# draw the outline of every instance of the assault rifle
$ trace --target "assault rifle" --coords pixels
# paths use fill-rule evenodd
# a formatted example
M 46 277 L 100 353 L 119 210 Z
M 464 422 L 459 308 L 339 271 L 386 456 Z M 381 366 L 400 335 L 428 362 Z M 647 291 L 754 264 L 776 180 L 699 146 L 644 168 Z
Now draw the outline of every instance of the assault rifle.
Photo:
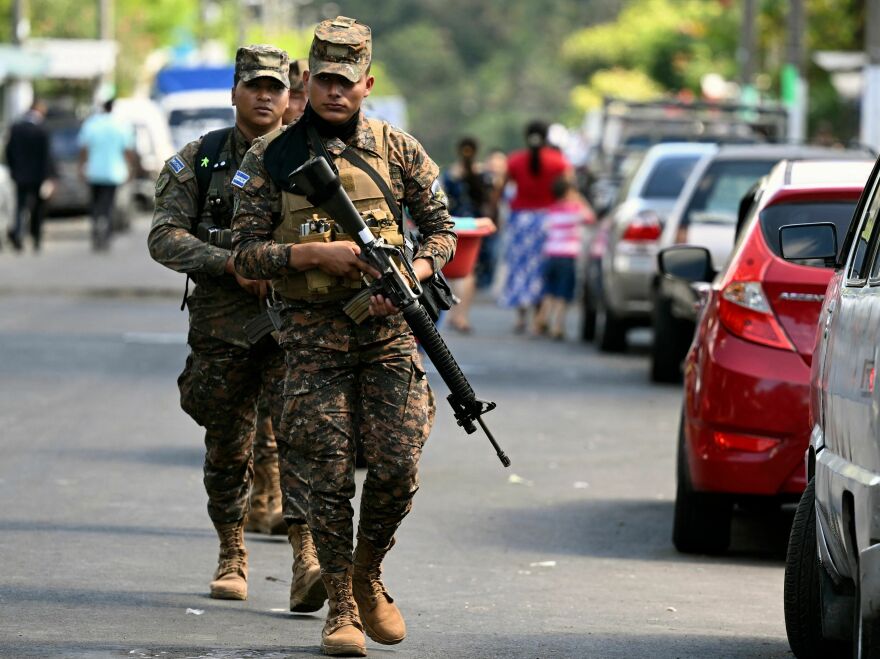
M 502 464 L 507 468 L 511 462 L 498 444 L 482 419 L 482 415 L 494 409 L 497 404 L 478 399 L 469 383 L 419 299 L 422 290 L 412 266 L 399 249 L 374 236 L 342 187 L 338 176 L 324 157 L 318 156 L 309 160 L 290 174 L 288 180 L 313 206 L 322 208 L 348 235 L 352 236 L 361 250 L 361 257 L 381 273 L 380 279 L 374 282 L 375 292 L 382 295 L 400 309 L 408 325 L 451 392 L 448 398 L 458 424 L 470 435 L 476 431 L 475 420 L 488 437 Z M 403 275 L 395 260 L 403 264 L 407 277 Z

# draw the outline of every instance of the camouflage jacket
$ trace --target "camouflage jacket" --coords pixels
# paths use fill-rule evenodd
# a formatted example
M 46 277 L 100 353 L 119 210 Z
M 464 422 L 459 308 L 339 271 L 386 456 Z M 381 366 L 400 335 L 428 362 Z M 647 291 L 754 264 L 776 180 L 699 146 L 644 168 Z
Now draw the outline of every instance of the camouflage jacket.
M 289 245 L 275 243 L 271 236 L 281 215 L 281 191 L 266 172 L 263 157 L 269 143 L 289 127 L 284 127 L 278 132 L 255 140 L 239 168 L 248 177 L 242 189 L 235 188 L 235 209 L 233 221 L 233 238 L 236 270 L 246 277 L 272 279 L 283 273 L 288 264 Z M 454 256 L 456 237 L 447 209 L 445 197 L 438 184 L 439 170 L 416 139 L 399 129 L 391 128 L 388 139 L 390 149 L 389 166 L 392 182 L 392 191 L 396 199 L 401 200 L 418 227 L 422 242 L 414 258 L 430 258 L 436 272 Z M 362 114 L 356 131 L 347 144 L 335 137 L 323 140 L 328 152 L 336 159 L 348 145 L 378 156 L 376 140 L 367 120 Z
M 232 275 L 223 271 L 231 251 L 204 243 L 191 233 L 191 228 L 198 224 L 198 187 L 195 175 L 195 167 L 204 163 L 194 163 L 201 139 L 188 144 L 165 164 L 157 180 L 154 215 L 148 241 L 150 253 L 155 260 L 173 270 L 190 275 L 197 286 L 187 300 L 191 328 L 240 347 L 250 347 L 243 326 L 261 312 L 258 299 L 241 288 Z M 231 180 L 249 145 L 237 127 L 232 133 L 232 165 L 226 172 L 226 189 L 231 197 Z M 203 208 L 202 218 L 211 222 L 210 212 Z M 231 223 L 231 215 L 224 223 L 227 228 Z M 232 198 L 226 206 L 232 208 Z

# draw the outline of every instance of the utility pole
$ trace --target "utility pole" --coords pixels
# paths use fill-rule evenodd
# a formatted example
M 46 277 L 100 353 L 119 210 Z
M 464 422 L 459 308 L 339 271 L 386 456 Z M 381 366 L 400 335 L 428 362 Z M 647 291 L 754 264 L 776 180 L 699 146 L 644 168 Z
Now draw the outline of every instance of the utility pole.
M 740 75 L 740 84 L 742 89 L 754 88 L 755 62 L 755 42 L 756 0 L 742 0 L 743 10 L 740 43 L 737 55 Z
M 98 4 L 98 19 L 97 26 L 98 38 L 103 41 L 110 41 L 114 39 L 114 33 L 113 0 L 97 0 Z M 115 97 L 115 71 L 109 71 L 100 75 L 96 81 L 96 85 L 94 93 L 95 99 L 97 102 Z
M 4 93 L 4 119 L 10 120 L 18 116 L 30 106 L 33 100 L 33 86 L 31 81 L 17 78 L 12 78 L 5 87 Z M 12 11 L 12 44 L 18 47 L 22 46 L 30 34 L 29 9 L 27 0 L 13 0 Z
M 803 0 L 790 0 L 789 5 L 786 57 L 786 61 L 782 71 L 782 99 L 788 109 L 788 140 L 794 142 L 803 142 L 806 137 L 806 125 L 808 98 L 807 82 L 804 75 L 805 55 L 806 12 Z
M 861 122 L 860 141 L 864 144 L 871 147 L 876 151 L 880 146 L 880 85 L 880 4 L 875 0 L 866 0 L 866 39 L 865 48 L 867 60 L 863 74 L 863 90 L 861 110 Z

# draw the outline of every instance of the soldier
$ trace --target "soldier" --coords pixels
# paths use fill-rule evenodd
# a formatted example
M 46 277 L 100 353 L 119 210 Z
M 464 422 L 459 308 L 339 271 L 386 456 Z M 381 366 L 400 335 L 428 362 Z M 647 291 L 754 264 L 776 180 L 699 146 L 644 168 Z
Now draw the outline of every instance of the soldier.
M 282 120 L 283 125 L 287 125 L 300 118 L 304 111 L 308 100 L 308 92 L 303 82 L 303 73 L 308 70 L 308 60 L 303 59 L 299 60 L 295 60 L 290 63 L 289 72 L 290 86 L 288 107 L 285 111 Z
M 210 586 L 211 597 L 221 599 L 247 599 L 247 554 L 243 538 L 244 519 L 248 511 L 248 496 L 253 474 L 253 446 L 258 397 L 264 397 L 277 428 L 280 419 L 282 387 L 285 375 L 283 352 L 270 333 L 260 338 L 245 330 L 249 322 L 266 314 L 261 302 L 267 291 L 267 282 L 244 277 L 234 268 L 230 249 L 212 244 L 214 236 L 228 234 L 232 216 L 231 184 L 241 160 L 254 139 L 279 128 L 288 99 L 288 59 L 284 51 L 267 45 L 243 47 L 237 51 L 232 103 L 237 110 L 234 128 L 212 132 L 189 144 L 167 162 L 157 181 L 155 212 L 148 245 L 153 259 L 177 271 L 187 273 L 196 283 L 195 291 L 186 301 L 190 317 L 189 344 L 191 351 L 179 380 L 182 408 L 205 429 L 204 481 L 208 496 L 208 511 L 220 539 L 219 563 Z M 294 553 L 294 578 L 291 590 L 291 606 L 305 612 L 320 609 L 326 597 L 310 533 L 305 525 L 293 525 L 288 530 Z M 291 518 L 305 519 L 306 485 L 291 464 L 284 469 L 287 480 L 285 502 Z
M 325 155 L 339 170 L 342 185 L 360 211 L 375 225 L 373 230 L 394 245 L 405 243 L 399 212 L 406 205 L 424 240 L 414 257 L 414 272 L 424 281 L 452 257 L 456 240 L 438 181 L 439 170 L 413 136 L 361 113 L 361 104 L 372 88 L 370 28 L 344 16 L 321 22 L 315 30 L 305 79 L 310 101 L 301 120 L 254 143 L 233 180 L 237 201 L 233 229 L 235 268 L 245 276 L 270 279 L 283 302 L 281 337 L 288 365 L 283 415 L 277 434 L 281 454 L 300 455 L 309 487 L 308 516 L 329 598 L 329 612 L 321 635 L 324 654 L 365 656 L 364 632 L 381 644 L 397 644 L 405 638 L 405 621 L 381 580 L 381 564 L 418 488 L 417 464 L 434 418 L 434 403 L 412 334 L 399 312 L 379 295 L 370 300 L 370 317 L 359 326 L 344 313 L 345 302 L 357 293 L 362 273 L 375 277 L 378 273 L 358 258 L 359 248 L 332 226 L 332 220 L 287 186 L 287 174 L 315 154 Z M 356 549 L 352 553 L 355 437 L 361 437 L 368 468 L 362 494 Z

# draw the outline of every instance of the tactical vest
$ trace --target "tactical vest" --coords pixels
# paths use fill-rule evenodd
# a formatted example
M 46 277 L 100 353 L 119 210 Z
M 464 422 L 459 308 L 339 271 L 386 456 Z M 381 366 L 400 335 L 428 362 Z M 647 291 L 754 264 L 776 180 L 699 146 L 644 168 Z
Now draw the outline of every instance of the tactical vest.
M 366 172 L 342 158 L 334 158 L 342 186 L 374 235 L 397 247 L 405 243 L 402 231 L 389 207 L 381 190 Z M 312 206 L 305 197 L 282 191 L 281 221 L 272 235 L 277 243 L 329 242 L 353 239 L 337 228 L 332 220 L 320 209 Z M 292 272 L 272 281 L 272 286 L 277 293 L 289 299 L 311 301 L 329 301 L 350 297 L 362 286 L 362 282 L 331 276 L 318 269 L 312 269 L 301 272 Z M 376 140 L 378 157 L 366 151 L 358 150 L 358 155 L 376 170 L 390 188 L 392 184 L 388 164 L 387 124 L 374 119 L 367 119 Z

